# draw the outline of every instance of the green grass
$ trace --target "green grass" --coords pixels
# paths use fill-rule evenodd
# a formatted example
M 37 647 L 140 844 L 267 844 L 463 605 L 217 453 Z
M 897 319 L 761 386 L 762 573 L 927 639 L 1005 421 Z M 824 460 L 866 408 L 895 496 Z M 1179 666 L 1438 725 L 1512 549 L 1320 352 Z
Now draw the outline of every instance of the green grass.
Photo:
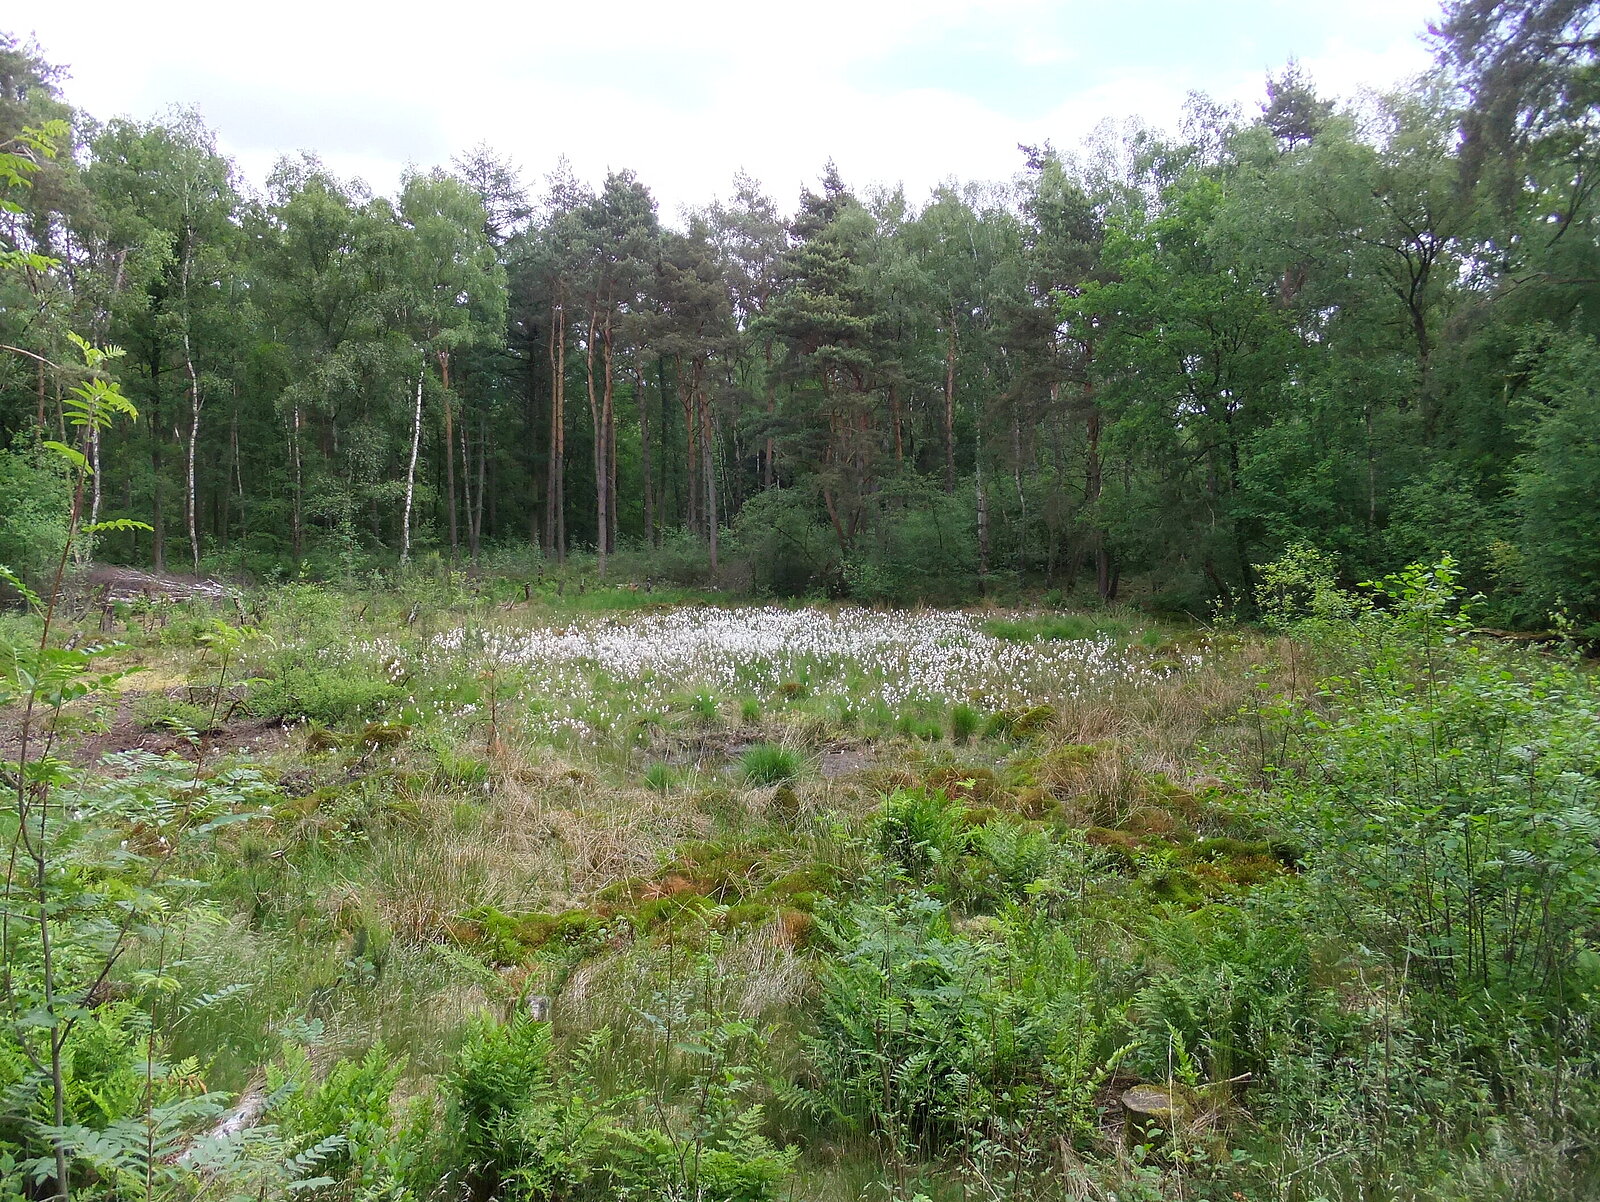
M 794 749 L 774 744 L 758 744 L 745 749 L 740 762 L 745 778 L 754 785 L 769 786 L 792 780 L 798 776 L 802 761 L 800 755 Z
M 1266 1198 L 1291 1177 L 1305 1197 L 1583 1196 L 1580 1166 L 1513 1105 L 1478 1124 L 1475 1075 L 1486 1062 L 1516 1097 L 1532 1096 L 1545 1050 L 1526 1029 L 1461 1027 L 1451 1006 L 1384 961 L 1380 942 L 1347 940 L 1318 899 L 1338 885 L 1288 847 L 1271 797 L 1246 799 L 1199 783 L 1217 769 L 1202 746 L 1248 770 L 1258 742 L 1236 716 L 1254 690 L 1250 655 L 1216 649 L 1194 674 L 997 712 L 966 702 L 886 704 L 871 685 L 810 694 L 803 664 L 787 688 L 680 685 L 665 695 L 598 671 L 577 690 L 612 732 L 551 731 L 529 720 L 554 699 L 508 668 L 498 678 L 500 735 L 490 747 L 478 662 L 448 659 L 405 681 L 406 708 L 365 704 L 383 663 L 326 669 L 299 652 L 347 639 L 405 639 L 467 621 L 491 632 L 499 619 L 452 592 L 427 602 L 391 593 L 348 605 L 330 590 L 283 590 L 263 623 L 272 638 L 239 673 L 282 671 L 281 712 L 315 711 L 323 723 L 256 754 L 282 788 L 261 820 L 220 828 L 173 866 L 198 897 L 164 1014 L 209 994 L 226 999 L 181 1021 L 170 1052 L 199 1058 L 210 1085 L 239 1091 L 281 1055 L 285 1030 L 320 1029 L 315 1087 L 376 1046 L 411 1058 L 397 1093 L 446 1106 L 472 1024 L 514 1013 L 528 995 L 553 998 L 550 1064 L 630 1133 L 664 1121 L 709 1122 L 699 1090 L 738 1080 L 717 1114 L 758 1124 L 773 1145 L 808 1148 L 779 1190 L 711 1194 L 770 1202 L 846 1202 L 895 1180 L 900 1195 L 947 1199 L 999 1192 L 1062 1202 L 1061 1158 L 1089 1196 L 1151 1199 L 1195 1193 L 1191 1153 L 1209 1157 L 1204 1196 Z M 1192 1141 L 1146 1155 L 1127 1150 L 1094 1103 L 1106 1082 L 1181 1076 L 1218 1103 Z M 1171 630 L 1119 612 L 994 618 L 985 629 L 1014 642 L 1112 636 L 1165 648 Z M 534 591 L 535 622 L 558 607 L 650 611 L 662 596 L 594 588 L 553 601 Z M 148 663 L 181 681 L 194 652 L 151 635 Z M 1569 1076 L 1573 1124 L 1600 1108 L 1591 1074 Z M 911 1090 L 881 1076 L 883 1058 L 932 1066 Z M 1387 1117 L 1430 1108 L 1439 1120 L 1396 1134 Z M 118 971 L 154 973 L 160 948 L 148 946 Z M 751 1137 L 735 1159 L 746 1168 L 771 1158 Z M 1000 1147 L 989 1131 L 1046 1132 Z M 808 755 L 848 748 L 844 771 Z M 409 1139 L 399 1126 L 369 1125 L 380 1141 Z M 559 918 L 575 936 L 543 938 L 542 925 Z M 1249 1072 L 1248 1094 L 1225 1088 Z
M 983 625 L 984 632 L 994 637 L 1013 642 L 1072 641 L 1107 638 L 1123 640 L 1129 636 L 1132 626 L 1121 619 L 1079 614 L 1046 614 L 1034 616 L 988 620 Z
M 984 723 L 983 715 L 972 706 L 962 703 L 954 706 L 950 713 L 950 729 L 952 740 L 958 744 L 964 744 L 981 731 Z

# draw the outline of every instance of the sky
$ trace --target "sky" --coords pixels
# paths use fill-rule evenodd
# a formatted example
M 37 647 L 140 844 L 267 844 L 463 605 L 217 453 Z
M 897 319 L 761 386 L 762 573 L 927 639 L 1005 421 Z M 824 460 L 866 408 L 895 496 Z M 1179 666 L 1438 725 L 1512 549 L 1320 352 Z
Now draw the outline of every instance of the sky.
M 0 29 L 37 36 L 47 60 L 68 66 L 67 99 L 99 118 L 150 119 L 176 104 L 197 107 L 246 178 L 258 186 L 280 155 L 312 150 L 335 172 L 392 193 L 406 167 L 427 169 L 484 142 L 516 162 L 535 191 L 563 154 L 581 177 L 598 184 L 608 170 L 631 168 L 655 193 L 665 218 L 729 193 L 735 171 L 755 175 L 786 211 L 831 156 L 852 189 L 900 183 L 916 199 L 944 180 L 1007 180 L 1021 168 L 1018 142 L 1070 148 L 1108 117 L 1173 127 L 1190 90 L 1255 109 L 1267 74 L 1295 57 L 1327 96 L 1391 87 L 1428 67 L 1422 36 L 1439 0 L 1094 0 L 809 0 L 780 4 L 726 0 L 637 0 L 429 4 L 283 0 L 259 7 L 228 0 L 88 0 L 0 18 Z

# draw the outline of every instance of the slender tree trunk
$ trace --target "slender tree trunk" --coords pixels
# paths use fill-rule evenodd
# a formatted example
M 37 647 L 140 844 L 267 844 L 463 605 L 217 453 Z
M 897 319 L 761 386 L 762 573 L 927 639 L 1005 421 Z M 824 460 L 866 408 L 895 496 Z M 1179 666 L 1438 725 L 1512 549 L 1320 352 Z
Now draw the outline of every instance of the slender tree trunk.
M 92 471 L 91 482 L 90 526 L 96 525 L 99 521 L 102 502 L 101 479 L 101 440 L 99 426 L 91 425 L 88 430 L 89 459 Z
M 185 517 L 191 548 L 191 558 L 194 572 L 198 575 L 200 568 L 200 544 L 197 519 L 196 450 L 203 402 L 192 352 L 191 335 L 192 314 L 189 301 L 189 279 L 191 267 L 190 247 L 192 240 L 190 232 L 186 228 L 182 238 L 184 248 L 180 280 L 181 296 L 184 309 L 182 342 L 185 366 L 189 381 L 190 407 L 190 425 L 186 459 L 185 486 Z
M 471 458 L 469 452 L 469 422 L 463 413 L 459 428 L 463 499 L 465 511 L 469 557 L 471 563 L 476 564 L 478 557 L 478 536 L 475 515 L 481 508 L 481 498 L 475 497 L 472 484 Z
M 603 385 L 601 415 L 604 438 L 602 462 L 604 490 L 600 529 L 600 539 L 607 553 L 615 553 L 616 521 L 616 465 L 612 310 L 608 296 L 606 316 L 602 334 Z
M 480 418 L 480 433 L 478 441 L 478 461 L 477 482 L 471 528 L 471 552 L 475 564 L 479 555 L 483 537 L 483 521 L 485 509 L 485 492 L 487 469 L 488 431 L 486 421 Z
M 705 510 L 711 572 L 715 573 L 718 569 L 718 517 L 716 475 L 714 468 L 714 432 L 711 408 L 702 390 L 698 397 L 702 430 L 703 473 L 705 482 Z
M 606 573 L 606 537 L 608 526 L 606 503 L 609 495 L 605 470 L 606 459 L 604 424 L 595 379 L 594 356 L 597 333 L 598 311 L 597 305 L 591 305 L 585 337 L 585 376 L 592 431 L 592 451 L 595 491 L 597 575 L 603 579 Z
M 641 369 L 636 362 L 634 370 L 637 407 L 639 415 L 641 448 L 641 466 L 643 478 L 643 511 L 646 543 L 650 546 L 656 546 L 654 503 L 654 483 L 648 401 Z
M 197 521 L 196 450 L 200 425 L 202 402 L 197 373 L 189 352 L 189 333 L 185 330 L 184 338 L 186 367 L 190 382 L 191 406 L 186 468 L 186 496 L 185 513 L 191 547 L 191 555 L 194 572 L 198 575 L 200 568 L 200 544 Z
M 232 457 L 232 466 L 240 514 L 240 534 L 248 533 L 248 525 L 244 503 L 245 496 L 242 475 L 242 466 L 238 430 L 239 408 L 237 392 L 237 384 L 233 391 L 233 409 L 230 426 L 230 438 Z
M 147 414 L 152 475 L 151 519 L 152 565 L 156 572 L 166 571 L 166 539 L 163 477 L 164 473 L 161 433 L 163 426 L 159 410 L 160 386 L 159 350 L 152 355 L 151 370 L 151 403 Z
M 547 546 L 559 563 L 564 563 L 566 550 L 564 480 L 565 460 L 565 305 L 558 299 L 553 307 L 549 351 L 552 385 L 550 448 L 550 465 L 547 478 L 546 529 Z
M 1012 450 L 1014 485 L 1019 505 L 1019 512 L 1017 546 L 1017 569 L 1020 575 L 1026 569 L 1026 546 L 1028 529 L 1027 505 L 1021 469 L 1022 454 L 1020 420 L 1014 404 L 1012 418 Z
M 975 422 L 978 440 L 974 450 L 974 481 L 980 588 L 986 592 L 991 550 L 988 495 L 983 472 L 982 419 Z
M 297 402 L 292 409 L 291 438 L 291 453 L 293 472 L 293 489 L 291 533 L 293 555 L 297 565 L 303 557 L 303 481 L 301 447 L 301 433 L 302 419 L 300 407 Z
M 414 500 L 415 473 L 419 454 L 423 398 L 424 368 L 419 366 L 415 392 L 413 427 L 405 489 L 402 528 L 402 542 L 400 560 L 402 564 L 409 561 L 411 548 L 411 518 Z
M 766 341 L 764 352 L 765 363 L 766 409 L 769 426 L 764 448 L 763 475 L 763 489 L 770 489 L 774 484 L 776 477 L 774 462 L 775 441 L 771 433 L 771 425 L 775 421 L 776 407 L 776 383 L 772 366 L 773 352 L 772 341 L 770 337 Z
M 1374 403 L 1369 399 L 1364 407 L 1365 448 L 1368 500 L 1368 531 L 1376 528 L 1376 447 L 1374 439 Z
M 446 473 L 447 515 L 451 567 L 455 566 L 459 553 L 459 536 L 455 472 L 453 448 L 454 440 L 454 418 L 449 379 L 449 351 L 443 349 L 437 353 L 441 373 L 444 437 L 443 442 Z
M 957 355 L 957 332 L 954 307 L 950 313 L 950 325 L 947 338 L 943 420 L 945 448 L 945 492 L 952 495 L 955 489 L 954 421 L 955 403 L 955 386 Z
M 684 416 L 687 453 L 686 525 L 692 533 L 701 533 L 701 528 L 698 518 L 700 503 L 700 430 L 697 413 L 694 408 L 694 399 L 698 386 L 699 370 L 697 366 L 688 377 L 679 381 L 680 401 Z M 683 374 L 681 361 L 678 370 Z
M 892 437 L 895 462 L 897 467 L 903 463 L 904 456 L 902 407 L 899 398 L 897 389 L 892 385 L 889 390 L 889 401 L 891 417 Z
M 1103 489 L 1103 471 L 1100 452 L 1101 418 L 1098 408 L 1091 399 L 1086 418 L 1087 449 L 1085 494 L 1086 506 L 1092 510 L 1096 507 Z M 1094 556 L 1097 594 L 1103 600 L 1110 601 L 1114 588 L 1111 561 L 1104 528 L 1100 523 L 1098 513 L 1094 513 L 1091 519 L 1094 523 L 1091 534 Z

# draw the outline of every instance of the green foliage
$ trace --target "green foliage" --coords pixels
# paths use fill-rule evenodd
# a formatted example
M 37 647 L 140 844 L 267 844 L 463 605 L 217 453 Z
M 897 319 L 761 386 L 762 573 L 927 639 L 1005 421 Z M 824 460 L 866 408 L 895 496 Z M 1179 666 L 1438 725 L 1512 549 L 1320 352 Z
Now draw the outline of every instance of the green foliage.
M 217 717 L 212 708 L 180 698 L 159 693 L 142 696 L 135 705 L 135 711 L 142 725 L 149 730 L 163 730 L 195 735 L 211 733 L 218 727 Z
M 1010 1164 L 986 1143 L 983 1133 L 1041 1126 L 1071 1140 L 1089 1135 L 1095 1091 L 1121 1055 L 1104 1046 L 1105 1025 L 1089 992 L 1089 978 L 1066 933 L 1019 914 L 1002 922 L 992 939 L 963 938 L 954 931 L 948 909 L 925 895 L 910 892 L 897 898 L 856 901 L 829 912 L 819 925 L 827 952 L 820 971 L 821 994 L 816 1033 L 806 1039 L 817 1101 L 837 1123 L 878 1136 L 895 1155 L 960 1148 L 966 1157 L 994 1158 L 1003 1172 L 1014 1175 L 1044 1167 L 1054 1153 L 1033 1143 L 1013 1148 Z
M 1333 556 L 1320 552 L 1307 544 L 1301 543 L 1289 548 L 1279 560 L 1257 567 L 1256 607 L 1264 624 L 1275 629 L 1294 629 L 1307 634 L 1317 625 L 1345 623 L 1354 620 L 1362 610 L 1361 600 L 1338 586 L 1338 565 Z
M 250 706 L 258 715 L 289 720 L 304 720 L 334 727 L 378 718 L 399 705 L 404 695 L 384 665 L 357 658 L 337 662 L 308 650 L 280 653 L 268 677 L 256 683 L 250 693 Z
M 612 1032 L 602 1028 L 562 1055 L 555 1049 L 548 1024 L 521 1017 L 501 1026 L 482 1021 L 472 1027 L 448 1079 L 469 1179 L 475 1187 L 530 1201 L 696 1196 L 719 1202 L 765 1202 L 776 1197 L 795 1154 L 777 1149 L 761 1133 L 761 1110 L 739 1102 L 749 1083 L 748 1070 L 724 1060 L 731 1041 L 749 1032 L 739 1024 L 710 1025 L 683 1039 L 678 1049 L 696 1064 L 690 1095 L 698 1110 L 688 1130 L 631 1121 L 639 1091 L 608 1087 L 606 1063 L 614 1053 Z
M 1566 607 L 1585 622 L 1600 624 L 1600 524 L 1596 522 L 1592 501 L 1600 484 L 1600 345 L 1585 335 L 1550 333 L 1534 369 L 1529 448 L 1518 461 L 1514 482 L 1526 584 L 1534 603 L 1547 613 Z
M 0 527 L 0 563 L 4 563 L 24 579 L 36 585 L 46 580 L 58 565 L 68 537 L 71 483 L 59 457 L 39 448 L 18 448 L 0 452 Z
M 1431 568 L 1414 568 L 1382 584 L 1379 595 L 1390 608 L 1345 627 L 1354 671 L 1325 680 L 1317 708 L 1284 707 L 1274 715 L 1291 737 L 1287 756 L 1275 765 L 1314 869 L 1331 896 L 1349 896 L 1359 903 L 1349 912 L 1365 937 L 1385 947 L 1407 971 L 1443 991 L 1475 990 L 1562 997 L 1600 911 L 1599 798 L 1593 676 L 1571 660 L 1510 652 L 1471 640 L 1450 561 Z
M 393 1192 L 402 1189 L 418 1151 L 416 1138 L 406 1130 L 391 1103 L 395 1088 L 406 1067 L 404 1059 L 391 1057 L 379 1042 L 359 1058 L 338 1058 L 318 1079 L 306 1046 L 296 1042 L 286 1043 L 278 1062 L 267 1067 L 268 1115 L 278 1124 L 289 1162 L 315 1168 L 316 1180 L 342 1186 L 353 1194 Z
M 947 865 L 966 848 L 966 837 L 962 820 L 962 807 L 939 790 L 914 789 L 897 792 L 886 797 L 877 836 L 879 849 L 886 858 L 914 879 L 920 879 L 943 864 Z

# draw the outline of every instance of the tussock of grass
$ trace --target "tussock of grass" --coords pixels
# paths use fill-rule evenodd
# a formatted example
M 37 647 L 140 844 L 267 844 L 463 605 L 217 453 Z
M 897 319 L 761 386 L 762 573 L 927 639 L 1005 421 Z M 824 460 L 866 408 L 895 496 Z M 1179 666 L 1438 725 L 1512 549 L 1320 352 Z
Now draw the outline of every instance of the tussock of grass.
M 801 764 L 801 756 L 794 749 L 775 744 L 758 744 L 745 750 L 740 761 L 742 771 L 747 780 L 758 786 L 769 786 L 792 780 L 799 775 Z

